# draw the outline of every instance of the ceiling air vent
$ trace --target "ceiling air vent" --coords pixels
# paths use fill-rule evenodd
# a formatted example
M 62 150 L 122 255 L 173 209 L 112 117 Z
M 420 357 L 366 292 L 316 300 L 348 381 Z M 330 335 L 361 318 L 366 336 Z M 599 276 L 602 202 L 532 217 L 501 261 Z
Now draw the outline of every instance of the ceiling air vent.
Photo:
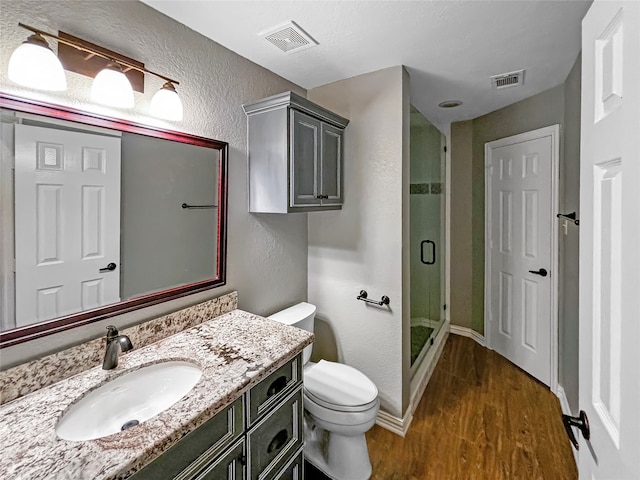
M 521 70 L 513 72 L 497 75 L 490 77 L 491 79 L 492 88 L 499 90 L 501 89 L 523 85 L 524 81 L 524 70 Z
M 317 45 L 319 44 L 292 20 L 278 25 L 262 32 L 258 34 L 287 54 L 295 53 Z

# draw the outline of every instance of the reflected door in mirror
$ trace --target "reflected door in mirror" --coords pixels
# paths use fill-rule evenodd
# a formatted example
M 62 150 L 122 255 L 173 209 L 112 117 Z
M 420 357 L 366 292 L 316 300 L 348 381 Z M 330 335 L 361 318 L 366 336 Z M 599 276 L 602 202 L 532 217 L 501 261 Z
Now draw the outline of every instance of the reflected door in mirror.
M 119 225 L 120 221 L 120 171 L 121 149 L 119 137 L 67 131 L 49 128 L 17 124 L 15 130 L 15 257 L 16 261 L 15 310 L 16 326 L 21 326 L 120 301 L 119 274 L 103 267 L 114 260 L 119 263 L 120 251 Z

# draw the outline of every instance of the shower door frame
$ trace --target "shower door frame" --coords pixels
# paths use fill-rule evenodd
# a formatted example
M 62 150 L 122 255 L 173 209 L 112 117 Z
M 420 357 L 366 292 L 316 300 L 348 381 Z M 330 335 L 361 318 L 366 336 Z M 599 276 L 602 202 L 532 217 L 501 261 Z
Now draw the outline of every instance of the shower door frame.
M 410 377 L 412 382 L 421 370 L 422 365 L 432 349 L 439 350 L 438 357 L 442 349 L 439 340 L 442 330 L 449 328 L 448 324 L 449 282 L 449 246 L 450 224 L 449 220 L 450 206 L 449 192 L 450 176 L 449 164 L 450 160 L 447 146 L 449 140 L 448 135 L 440 132 L 439 160 L 440 164 L 440 182 L 443 188 L 441 203 L 439 210 L 440 230 L 437 240 L 439 253 L 440 268 L 438 274 L 438 279 L 440 286 L 440 295 L 438 301 L 439 314 L 438 329 L 434 329 L 426 343 L 422 347 L 414 363 L 410 365 Z M 423 391 L 431 373 L 428 373 L 424 382 Z M 434 341 L 428 346 L 430 340 Z M 410 314 L 410 319 L 414 317 Z

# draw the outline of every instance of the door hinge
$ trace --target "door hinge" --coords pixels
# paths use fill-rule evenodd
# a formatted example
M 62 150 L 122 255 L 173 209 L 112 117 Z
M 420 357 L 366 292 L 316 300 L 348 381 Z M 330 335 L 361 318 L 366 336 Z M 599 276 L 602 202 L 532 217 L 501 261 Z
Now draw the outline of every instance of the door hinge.
M 444 151 L 446 154 L 447 150 L 447 146 L 444 146 Z
M 447 310 L 447 306 L 445 303 L 443 306 L 443 310 L 446 311 Z

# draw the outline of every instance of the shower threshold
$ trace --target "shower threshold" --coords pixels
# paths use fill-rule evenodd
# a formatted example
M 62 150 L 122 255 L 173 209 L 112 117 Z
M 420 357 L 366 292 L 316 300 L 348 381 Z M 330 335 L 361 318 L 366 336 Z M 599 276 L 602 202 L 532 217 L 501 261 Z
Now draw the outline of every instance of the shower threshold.
M 442 321 L 433 320 L 422 317 L 413 317 L 411 320 L 411 363 L 410 363 L 412 370 L 420 363 L 433 343 L 436 336 L 442 323 Z

